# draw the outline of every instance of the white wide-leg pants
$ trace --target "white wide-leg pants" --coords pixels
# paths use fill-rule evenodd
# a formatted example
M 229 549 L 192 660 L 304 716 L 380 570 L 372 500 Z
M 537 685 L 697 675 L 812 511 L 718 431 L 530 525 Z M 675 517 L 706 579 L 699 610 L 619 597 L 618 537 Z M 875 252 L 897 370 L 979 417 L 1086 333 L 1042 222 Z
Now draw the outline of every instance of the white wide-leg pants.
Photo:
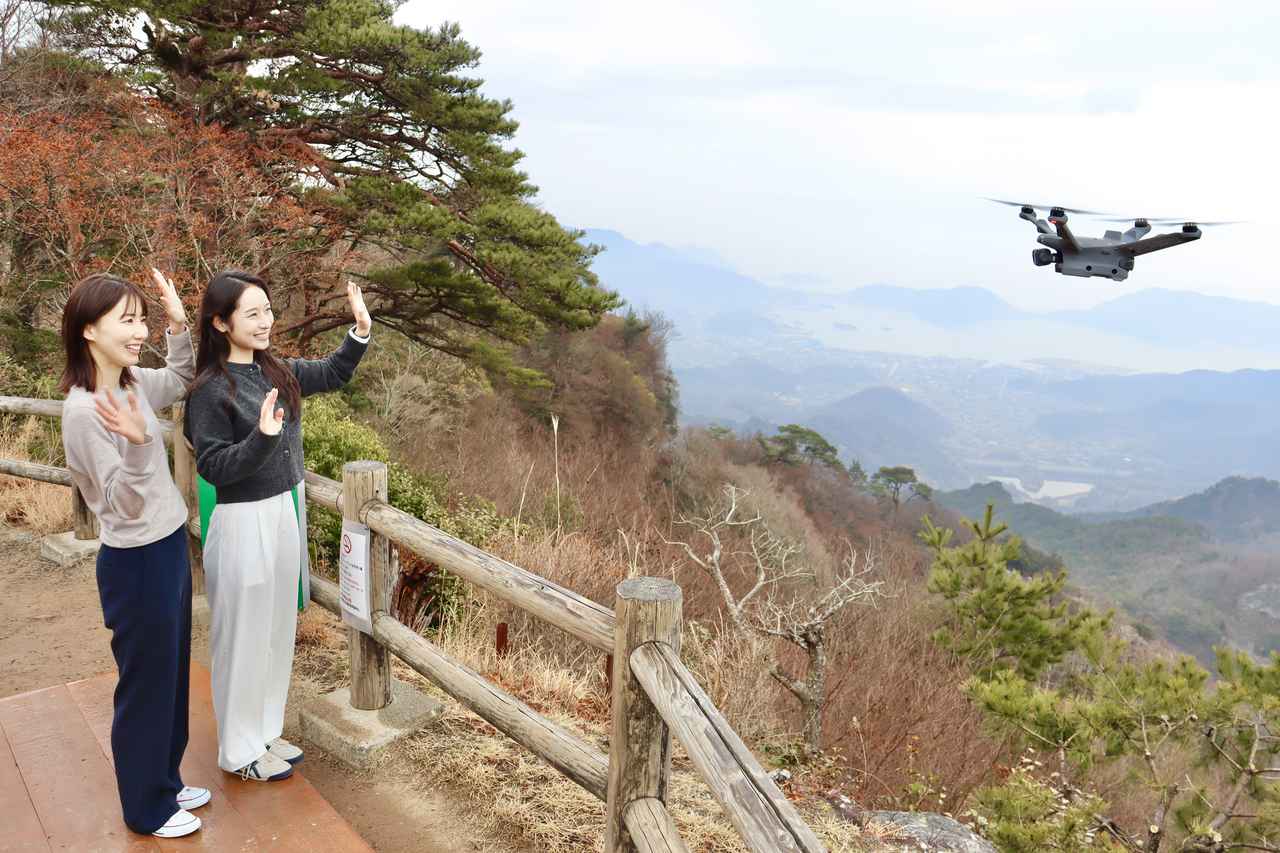
M 282 734 L 293 656 L 298 611 L 301 538 L 294 500 L 290 491 L 259 501 L 216 505 L 212 513 L 203 551 L 207 593 L 210 609 L 211 680 L 219 743 L 219 767 L 233 773 L 264 754 L 267 743 Z M 306 499 L 299 488 L 299 500 Z

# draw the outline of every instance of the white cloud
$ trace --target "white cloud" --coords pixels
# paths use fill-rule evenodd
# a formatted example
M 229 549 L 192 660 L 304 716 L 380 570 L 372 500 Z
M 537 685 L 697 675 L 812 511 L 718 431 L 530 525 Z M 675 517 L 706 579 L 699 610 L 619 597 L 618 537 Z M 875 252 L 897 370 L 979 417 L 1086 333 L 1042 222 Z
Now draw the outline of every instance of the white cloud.
M 911 286 L 982 285 L 1027 308 L 1079 306 L 1115 295 L 1118 288 L 1169 287 L 1276 301 L 1267 221 L 1280 187 L 1272 161 L 1280 76 L 1273 49 L 1280 32 L 1262 4 L 1222 4 L 1209 15 L 1199 2 L 1089 2 L 1042 9 L 1007 0 L 960 5 L 932 0 L 901 0 L 890 7 L 849 2 L 648 4 L 413 2 L 401 8 L 397 19 L 423 26 L 456 19 L 485 56 L 479 71 L 491 96 L 513 98 L 522 128 L 516 139 L 545 206 L 568 224 L 616 229 L 637 240 L 713 248 L 745 272 L 770 280 L 812 276 L 844 288 L 880 281 Z M 1064 278 L 1030 265 L 1033 231 L 1011 211 L 979 200 L 989 194 L 1141 214 L 1251 220 L 1254 224 L 1211 231 L 1199 242 L 1142 258 L 1127 284 Z

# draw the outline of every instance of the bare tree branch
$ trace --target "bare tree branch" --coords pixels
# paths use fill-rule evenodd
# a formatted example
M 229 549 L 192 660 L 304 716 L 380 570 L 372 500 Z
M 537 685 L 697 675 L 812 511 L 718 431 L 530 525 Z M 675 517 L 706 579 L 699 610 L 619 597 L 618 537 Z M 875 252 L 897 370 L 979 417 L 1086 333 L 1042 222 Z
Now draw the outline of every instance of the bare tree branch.
M 665 543 L 680 548 L 691 563 L 707 574 L 715 584 L 734 625 L 738 630 L 785 641 L 804 651 L 808 666 L 799 678 L 788 674 L 773 651 L 767 663 L 769 674 L 801 703 L 805 713 L 807 746 L 816 752 L 822 748 L 821 717 L 826 698 L 827 633 L 839 613 L 854 603 L 873 605 L 882 594 L 882 582 L 867 579 L 883 568 L 884 550 L 875 542 L 860 552 L 848 543 L 848 551 L 829 589 L 815 590 L 816 573 L 803 562 L 803 547 L 775 533 L 759 513 L 747 515 L 742 506 L 749 493 L 729 483 L 723 487 L 723 500 L 704 514 L 679 517 L 676 523 L 691 530 L 690 542 L 663 538 Z M 751 584 L 742 594 L 735 594 L 729 576 L 745 572 Z M 732 551 L 732 542 L 746 534 L 747 548 Z

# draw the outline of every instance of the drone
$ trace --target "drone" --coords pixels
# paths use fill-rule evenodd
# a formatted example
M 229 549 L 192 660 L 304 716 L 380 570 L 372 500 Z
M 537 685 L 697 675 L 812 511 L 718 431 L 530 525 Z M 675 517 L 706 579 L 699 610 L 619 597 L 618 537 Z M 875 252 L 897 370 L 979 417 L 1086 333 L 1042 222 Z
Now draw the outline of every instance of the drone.
M 1137 256 L 1198 240 L 1202 235 L 1201 227 L 1236 224 L 1232 222 L 1196 222 L 1178 218 L 1152 217 L 1134 217 L 1112 218 L 1101 212 L 996 199 L 987 199 L 998 203 L 1020 208 L 1020 218 L 1032 223 L 1038 232 L 1037 241 L 1045 247 L 1032 251 L 1032 262 L 1037 266 L 1053 265 L 1055 272 L 1065 275 L 1084 277 L 1097 276 L 1123 282 L 1134 268 Z M 1077 237 L 1068 226 L 1068 214 L 1102 217 L 1105 222 L 1133 222 L 1127 231 L 1107 230 L 1101 238 Z M 1153 226 L 1181 225 L 1181 230 L 1147 237 Z M 1037 210 L 1048 211 L 1047 221 L 1037 216 Z

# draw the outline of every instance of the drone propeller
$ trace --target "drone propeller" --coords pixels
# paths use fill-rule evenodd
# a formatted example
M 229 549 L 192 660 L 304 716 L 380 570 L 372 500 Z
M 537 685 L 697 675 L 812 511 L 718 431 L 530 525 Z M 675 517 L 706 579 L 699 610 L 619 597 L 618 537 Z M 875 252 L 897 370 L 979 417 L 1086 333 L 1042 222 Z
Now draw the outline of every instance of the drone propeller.
M 987 200 L 1010 206 L 1022 208 L 1029 208 L 1047 211 L 1055 209 L 1060 209 L 1067 213 L 1094 216 L 1102 216 L 1107 214 L 1096 211 L 1068 208 L 1057 205 L 1047 205 L 991 198 L 987 196 Z
M 1245 222 L 1244 220 L 1220 221 L 1177 220 L 1170 220 L 1168 221 L 1158 222 L 1155 224 L 1172 224 L 1193 225 L 1199 227 L 1211 227 L 1237 224 L 1241 224 Z
M 1200 221 L 1192 219 L 1175 217 L 1125 217 L 1123 218 L 1106 218 L 1101 221 L 1121 223 L 1133 223 L 1139 221 L 1144 221 L 1150 225 L 1195 225 L 1201 227 L 1209 227 L 1244 223 L 1244 220 L 1222 221 Z

